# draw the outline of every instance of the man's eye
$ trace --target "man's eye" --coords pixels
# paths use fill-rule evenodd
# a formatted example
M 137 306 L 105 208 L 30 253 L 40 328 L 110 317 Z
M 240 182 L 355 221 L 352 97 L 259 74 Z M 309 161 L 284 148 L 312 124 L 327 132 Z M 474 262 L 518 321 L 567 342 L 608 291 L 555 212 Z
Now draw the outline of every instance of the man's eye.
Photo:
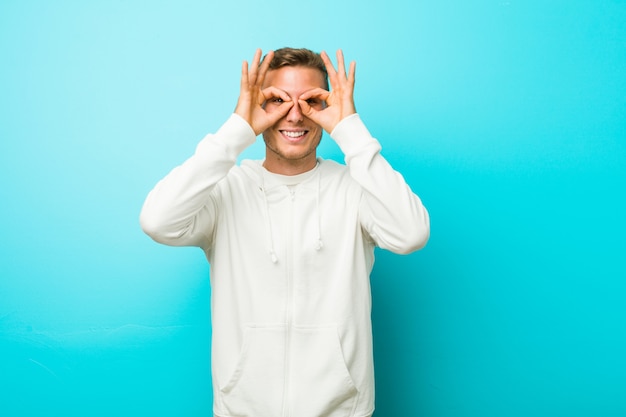
M 281 98 L 275 97 L 277 98 L 273 98 L 272 101 L 274 103 L 279 103 L 277 104 L 283 103 L 283 99 Z
M 306 100 L 307 103 L 311 106 L 313 106 L 319 104 L 319 100 L 311 98 L 311 99 Z

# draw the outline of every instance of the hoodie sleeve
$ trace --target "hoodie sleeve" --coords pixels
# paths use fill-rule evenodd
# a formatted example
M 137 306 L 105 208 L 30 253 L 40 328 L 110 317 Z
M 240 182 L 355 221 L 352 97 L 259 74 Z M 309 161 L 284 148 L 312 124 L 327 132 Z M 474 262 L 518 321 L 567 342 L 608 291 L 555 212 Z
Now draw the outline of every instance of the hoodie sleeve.
M 421 248 L 426 244 L 430 233 L 429 215 L 418 196 L 413 193 L 401 174 L 393 169 L 386 159 L 382 157 L 380 143 L 372 137 L 357 113 L 345 118 L 336 126 L 331 135 L 345 155 L 345 161 L 352 177 L 363 188 L 363 193 L 359 215 L 362 226 L 378 246 L 396 253 L 405 254 Z
M 240 153 L 255 141 L 256 136 L 247 122 L 234 113 L 216 133 L 207 135 L 198 145 L 194 154 L 181 165 L 175 168 L 157 184 L 147 196 L 140 214 L 140 224 L 145 233 L 157 242 L 173 246 L 199 246 L 205 248 L 210 247 L 216 211 L 210 195 L 213 188 L 229 171 L 235 164 Z

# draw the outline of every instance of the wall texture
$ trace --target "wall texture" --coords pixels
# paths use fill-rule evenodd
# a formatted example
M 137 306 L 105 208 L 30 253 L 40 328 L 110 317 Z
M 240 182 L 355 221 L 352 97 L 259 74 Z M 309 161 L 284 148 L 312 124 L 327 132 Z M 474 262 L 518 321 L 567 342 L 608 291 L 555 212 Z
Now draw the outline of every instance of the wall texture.
M 139 230 L 138 215 L 144 197 L 158 179 L 188 156 L 205 133 L 216 130 L 235 107 L 241 60 L 250 59 L 256 47 L 304 46 L 318 50 L 343 48 L 348 59 L 357 61 L 357 109 L 374 135 L 383 143 L 383 152 L 426 203 L 432 218 L 432 239 L 425 250 L 405 257 L 379 251 L 372 279 L 377 377 L 377 417 L 406 416 L 437 417 L 626 416 L 626 282 L 623 200 L 626 169 L 626 2 L 618 0 L 516 0 L 341 2 L 175 1 L 3 1 L 0 9 L 0 416 L 37 416 L 206 416 L 211 414 L 209 297 L 208 268 L 199 250 L 161 247 Z M 343 159 L 336 146 L 326 137 L 320 153 L 327 158 Z M 261 143 L 247 150 L 245 157 L 263 157 Z

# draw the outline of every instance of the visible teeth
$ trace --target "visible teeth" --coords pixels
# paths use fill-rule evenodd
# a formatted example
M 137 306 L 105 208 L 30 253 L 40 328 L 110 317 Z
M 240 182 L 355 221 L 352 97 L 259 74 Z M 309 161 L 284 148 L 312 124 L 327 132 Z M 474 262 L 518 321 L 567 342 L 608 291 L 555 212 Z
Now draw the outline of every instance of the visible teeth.
M 307 132 L 303 131 L 297 131 L 299 132 L 291 131 L 283 131 L 283 133 L 287 136 L 291 138 L 297 138 L 302 136 Z

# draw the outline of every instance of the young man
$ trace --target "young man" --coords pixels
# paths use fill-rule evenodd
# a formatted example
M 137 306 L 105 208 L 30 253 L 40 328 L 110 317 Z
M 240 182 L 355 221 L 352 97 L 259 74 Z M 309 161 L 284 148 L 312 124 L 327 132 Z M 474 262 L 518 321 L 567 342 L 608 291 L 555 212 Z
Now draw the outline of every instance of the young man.
M 342 52 L 337 52 L 337 70 L 325 53 L 317 54 L 305 49 L 284 48 L 267 54 L 261 63 L 261 50 L 256 53 L 251 66 L 243 62 L 240 94 L 235 112 L 217 132 L 202 139 L 194 155 L 160 181 L 146 199 L 140 219 L 144 231 L 158 242 L 175 246 L 192 245 L 202 247 L 210 264 L 213 342 L 212 365 L 215 417 L 282 417 L 370 417 L 374 408 L 374 387 L 369 276 L 373 265 L 375 245 L 396 253 L 408 253 L 424 246 L 429 236 L 429 218 L 426 210 L 401 177 L 381 155 L 379 142 L 372 137 L 356 113 L 353 98 L 356 65 L 352 62 L 346 74 Z M 347 166 L 318 158 L 315 151 L 325 130 L 344 152 Z M 264 161 L 244 161 L 236 167 L 236 157 L 262 133 L 267 149 Z

